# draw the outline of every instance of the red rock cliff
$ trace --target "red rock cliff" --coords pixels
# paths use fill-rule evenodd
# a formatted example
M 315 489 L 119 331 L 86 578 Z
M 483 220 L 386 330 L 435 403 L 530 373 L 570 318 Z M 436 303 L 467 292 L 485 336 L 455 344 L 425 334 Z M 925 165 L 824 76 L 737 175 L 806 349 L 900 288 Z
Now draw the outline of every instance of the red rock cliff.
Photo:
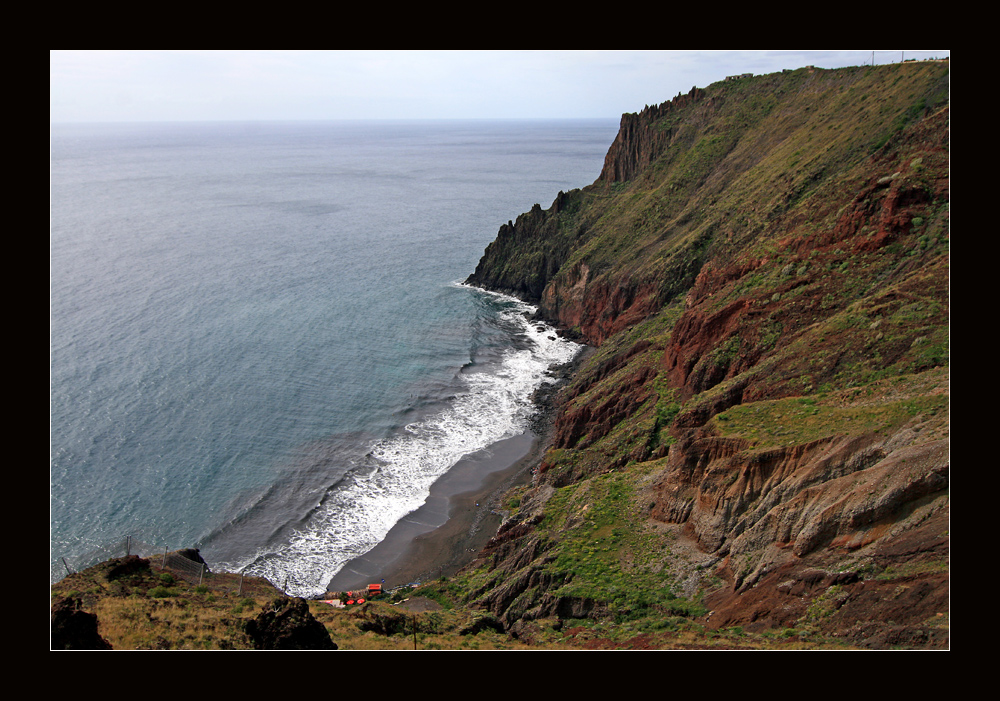
M 651 473 L 640 493 L 648 520 L 676 530 L 699 553 L 690 573 L 711 572 L 725 585 L 705 590 L 713 625 L 772 627 L 808 624 L 865 645 L 946 646 L 947 632 L 926 622 L 946 614 L 948 489 L 949 126 L 946 67 L 898 66 L 891 69 L 810 70 L 714 85 L 624 118 L 599 180 L 503 227 L 470 282 L 521 294 L 539 304 L 540 313 L 599 349 L 562 393 L 551 451 L 539 469 L 524 517 L 509 522 L 489 551 L 494 567 L 510 576 L 501 593 L 484 594 L 483 602 L 508 621 L 572 610 L 599 617 L 603 604 L 558 598 L 567 576 L 551 566 L 558 544 L 535 533 L 552 495 L 606 473 L 641 464 Z M 903 608 L 884 598 L 893 585 Z M 507 609 L 515 599 L 525 604 L 515 614 Z

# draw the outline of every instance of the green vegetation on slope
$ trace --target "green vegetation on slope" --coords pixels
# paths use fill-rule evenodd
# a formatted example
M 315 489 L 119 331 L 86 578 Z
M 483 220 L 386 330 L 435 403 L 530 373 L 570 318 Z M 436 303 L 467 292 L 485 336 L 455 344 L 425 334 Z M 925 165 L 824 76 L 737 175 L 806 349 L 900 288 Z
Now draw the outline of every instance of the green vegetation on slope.
M 556 487 L 531 533 L 544 539 L 543 558 L 534 562 L 539 584 L 522 592 L 512 605 L 523 616 L 544 605 L 542 594 L 584 600 L 618 622 L 683 609 L 694 619 L 701 599 L 720 584 L 708 577 L 676 599 L 693 566 L 664 566 L 677 548 L 677 529 L 657 532 L 644 482 L 663 478 L 676 444 L 716 436 L 733 450 L 790 449 L 837 436 L 902 436 L 915 446 L 948 437 L 949 298 L 948 64 L 932 62 L 832 70 L 806 69 L 718 83 L 629 117 L 610 152 L 605 173 L 630 173 L 628 181 L 600 180 L 501 232 L 478 266 L 473 282 L 492 287 L 495 270 L 502 270 L 505 289 L 518 291 L 516 280 L 548 263 L 528 298 L 540 302 L 540 311 L 599 346 L 563 392 L 555 442 L 540 469 L 535 484 Z M 481 568 L 469 589 L 484 602 L 483 588 L 498 585 L 491 572 L 505 563 L 492 561 Z M 928 553 L 927 572 L 940 571 L 940 555 Z M 750 507 L 736 496 L 727 509 Z
M 823 475 L 810 475 L 808 495 L 792 488 L 738 493 L 741 472 L 839 438 L 865 438 L 887 455 L 894 440 L 927 457 L 949 439 L 949 238 L 948 63 L 925 62 L 831 70 L 804 69 L 713 84 L 631 116 L 608 157 L 629 180 L 604 180 L 559 196 L 548 211 L 537 206 L 500 229 L 469 282 L 537 301 L 541 312 L 597 346 L 561 393 L 553 443 L 533 481 L 506 496 L 513 514 L 484 556 L 451 581 L 433 582 L 409 595 L 437 602 L 441 609 L 418 615 L 427 647 L 836 647 L 854 639 L 870 646 L 935 646 L 947 632 L 948 613 L 937 608 L 947 563 L 947 529 L 939 527 L 948 496 L 937 466 L 896 490 L 917 495 L 898 506 L 865 473 L 869 460 L 856 460 L 857 487 L 838 483 L 836 507 L 848 515 L 825 534 L 805 507 L 822 501 Z M 152 581 L 99 594 L 124 646 L 155 646 L 159 638 L 127 639 L 128 620 L 190 633 L 165 638 L 171 647 L 245 646 L 238 620 L 251 605 L 217 593 L 174 591 L 166 583 Z M 374 608 L 357 616 L 312 606 L 342 648 L 409 648 L 404 615 Z M 735 583 L 792 563 L 793 521 L 801 532 L 817 526 L 810 540 L 823 555 L 779 584 L 750 591 L 745 611 L 730 595 Z M 206 611 L 217 609 L 222 633 L 200 634 L 189 620 L 159 620 L 204 595 Z M 907 534 L 906 548 L 864 549 L 894 531 Z M 776 523 L 789 532 L 768 542 L 763 535 Z M 685 521 L 703 499 L 702 523 Z M 864 487 L 866 503 L 848 503 Z

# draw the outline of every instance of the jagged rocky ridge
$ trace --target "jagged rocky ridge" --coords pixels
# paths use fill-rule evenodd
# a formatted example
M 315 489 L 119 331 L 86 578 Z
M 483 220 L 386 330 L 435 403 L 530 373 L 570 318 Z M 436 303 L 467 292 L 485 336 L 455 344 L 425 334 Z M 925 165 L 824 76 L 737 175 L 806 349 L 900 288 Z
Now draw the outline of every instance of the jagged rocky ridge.
M 624 117 L 599 179 L 584 189 L 560 194 L 547 211 L 538 206 L 502 227 L 467 282 L 536 302 L 540 315 L 597 349 L 560 394 L 552 446 L 518 509 L 478 559 L 480 585 L 471 598 L 516 633 L 534 619 L 608 616 L 628 605 L 597 588 L 585 597 L 573 593 L 581 575 L 560 553 L 582 521 L 567 517 L 560 530 L 550 526 L 560 489 L 582 494 L 611 472 L 632 473 L 632 505 L 645 527 L 671 530 L 688 563 L 676 566 L 676 589 L 704 601 L 709 625 L 777 628 L 804 625 L 872 647 L 939 647 L 947 645 L 948 567 L 949 88 L 947 62 L 821 70 L 812 68 L 717 83 Z M 643 574 L 623 545 L 613 566 L 636 577 Z

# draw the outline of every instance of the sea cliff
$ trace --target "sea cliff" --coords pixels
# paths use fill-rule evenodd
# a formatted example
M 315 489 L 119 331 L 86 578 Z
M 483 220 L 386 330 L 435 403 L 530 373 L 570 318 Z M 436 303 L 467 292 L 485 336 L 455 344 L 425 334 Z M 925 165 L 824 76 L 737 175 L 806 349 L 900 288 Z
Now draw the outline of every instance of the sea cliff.
M 288 601 L 271 583 L 203 570 L 193 581 L 162 563 L 129 556 L 69 576 L 52 587 L 53 648 L 323 648 L 448 649 L 803 649 L 944 649 L 949 647 L 950 508 L 949 355 L 950 162 L 948 62 L 929 61 L 825 70 L 813 67 L 722 81 L 624 116 L 598 179 L 585 188 L 559 193 L 547 210 L 537 205 L 501 227 L 467 282 L 532 301 L 541 317 L 590 347 L 544 401 L 538 454 L 502 490 L 489 486 L 492 538 L 461 519 L 412 566 L 443 575 L 415 589 L 405 587 L 342 610 L 322 601 Z
M 624 116 L 599 178 L 589 187 L 559 194 L 548 210 L 539 205 L 500 228 L 468 283 L 520 296 L 538 305 L 540 315 L 597 349 L 560 395 L 552 446 L 512 514 L 469 572 L 473 603 L 488 609 L 517 635 L 554 618 L 627 618 L 645 610 L 676 610 L 716 628 L 809 630 L 871 647 L 938 647 L 947 646 L 949 483 L 949 93 L 948 62 L 911 62 L 889 66 L 799 70 L 723 81 Z

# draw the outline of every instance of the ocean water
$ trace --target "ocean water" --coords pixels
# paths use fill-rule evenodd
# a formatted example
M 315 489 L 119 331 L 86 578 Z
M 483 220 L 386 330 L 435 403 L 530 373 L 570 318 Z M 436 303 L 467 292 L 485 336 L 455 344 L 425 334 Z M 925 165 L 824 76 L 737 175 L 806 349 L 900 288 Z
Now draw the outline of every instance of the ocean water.
M 525 322 L 523 302 L 462 285 L 500 226 L 538 203 L 547 208 L 558 193 L 595 181 L 618 124 L 604 120 L 551 122 L 191 123 L 111 125 L 52 125 L 51 140 L 50 315 L 50 580 L 65 576 L 62 560 L 79 565 L 100 548 L 129 536 L 162 549 L 197 547 L 213 570 L 264 575 L 297 596 L 317 596 L 345 563 L 376 545 L 397 521 L 423 504 L 431 484 L 464 456 L 525 430 L 532 410 L 530 398 L 552 365 L 570 360 L 579 348 Z

